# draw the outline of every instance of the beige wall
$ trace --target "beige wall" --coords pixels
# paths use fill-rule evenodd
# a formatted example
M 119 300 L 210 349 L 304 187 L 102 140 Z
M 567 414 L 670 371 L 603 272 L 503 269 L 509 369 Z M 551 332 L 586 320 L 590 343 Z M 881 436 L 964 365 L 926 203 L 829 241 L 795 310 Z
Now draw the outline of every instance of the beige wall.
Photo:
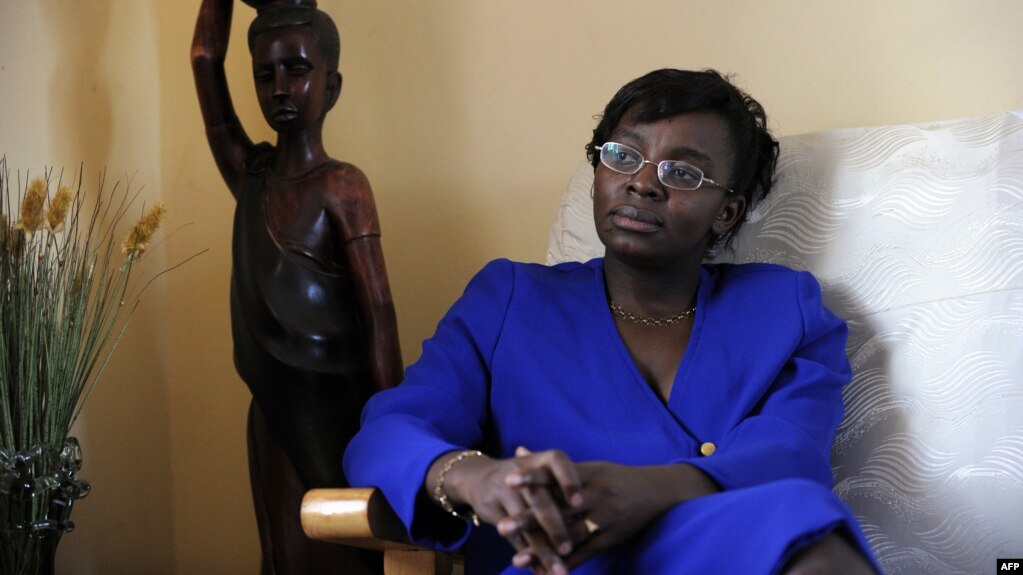
M 629 3 L 588 0 L 493 2 L 454 0 L 430 2 L 320 0 L 341 26 L 345 82 L 339 106 L 327 121 L 327 150 L 362 167 L 375 187 L 406 362 L 417 358 L 420 344 L 475 270 L 494 256 L 541 261 L 561 191 L 604 104 L 619 85 L 655 67 L 712 67 L 737 74 L 739 82 L 765 104 L 779 135 L 847 126 L 928 121 L 1023 108 L 1023 5 L 1015 0 L 966 2 L 947 0 L 835 2 L 787 1 L 684 2 L 668 0 Z M 233 372 L 227 307 L 232 203 L 207 151 L 186 58 L 198 0 L 168 2 L 129 0 L 0 0 L 0 150 L 12 165 L 38 170 L 45 164 L 73 167 L 84 159 L 90 174 L 106 165 L 114 176 L 134 171 L 147 202 L 161 198 L 171 208 L 170 229 L 187 223 L 148 264 L 164 267 L 208 246 L 209 252 L 162 280 L 147 296 L 108 374 L 92 398 L 79 430 L 94 491 L 74 512 L 79 528 L 62 544 L 59 573 L 82 573 L 255 573 L 257 545 L 247 481 L 244 428 L 248 394 Z M 228 70 L 240 114 L 255 139 L 270 137 L 251 96 L 243 34 L 252 11 L 240 5 Z

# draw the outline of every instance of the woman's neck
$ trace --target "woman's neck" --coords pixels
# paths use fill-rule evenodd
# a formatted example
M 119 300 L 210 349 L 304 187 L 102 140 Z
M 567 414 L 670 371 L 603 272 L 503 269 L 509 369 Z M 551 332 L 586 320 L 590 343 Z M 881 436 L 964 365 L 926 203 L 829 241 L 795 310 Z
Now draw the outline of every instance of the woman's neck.
M 609 298 L 628 311 L 635 314 L 650 317 L 668 317 L 687 310 L 694 304 L 700 280 L 700 261 L 692 262 L 681 262 L 668 266 L 650 266 L 634 265 L 616 258 L 611 257 L 604 260 L 604 274 Z

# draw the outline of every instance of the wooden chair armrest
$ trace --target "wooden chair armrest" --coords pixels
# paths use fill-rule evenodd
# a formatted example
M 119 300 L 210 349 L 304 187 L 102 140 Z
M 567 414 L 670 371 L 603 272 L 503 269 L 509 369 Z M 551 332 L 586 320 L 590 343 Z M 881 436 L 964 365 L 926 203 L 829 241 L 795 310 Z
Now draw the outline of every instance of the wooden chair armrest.
M 384 551 L 384 575 L 450 575 L 454 564 L 462 564 L 462 556 L 455 554 L 435 551 L 411 544 L 408 540 L 406 529 L 380 491 L 373 488 L 338 488 L 334 489 L 314 489 L 307 492 L 303 498 L 301 509 L 301 524 L 306 535 L 312 539 Z
M 405 528 L 380 491 L 374 488 L 332 488 L 310 490 L 304 495 L 301 507 L 301 524 L 306 535 L 313 539 L 378 550 L 393 549 L 421 549 L 409 542 Z

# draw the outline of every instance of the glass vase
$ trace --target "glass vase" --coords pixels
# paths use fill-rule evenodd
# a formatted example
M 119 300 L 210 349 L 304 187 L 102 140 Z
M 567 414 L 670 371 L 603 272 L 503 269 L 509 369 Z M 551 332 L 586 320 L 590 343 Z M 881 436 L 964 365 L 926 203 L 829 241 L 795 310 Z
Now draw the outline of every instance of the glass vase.
M 7 575 L 52 575 L 57 546 L 63 534 L 75 528 L 70 516 L 74 502 L 86 496 L 91 486 L 77 476 L 82 464 L 81 448 L 77 438 L 68 437 L 59 449 L 50 445 L 35 445 L 29 450 L 12 452 L 0 446 L 0 573 Z

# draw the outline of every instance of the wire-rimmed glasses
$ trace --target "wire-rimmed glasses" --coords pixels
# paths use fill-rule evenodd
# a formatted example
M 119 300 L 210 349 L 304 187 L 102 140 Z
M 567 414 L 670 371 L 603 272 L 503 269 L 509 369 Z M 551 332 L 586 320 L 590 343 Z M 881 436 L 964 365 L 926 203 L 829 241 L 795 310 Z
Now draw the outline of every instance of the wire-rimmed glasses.
M 613 171 L 624 174 L 631 175 L 638 173 L 645 164 L 651 164 L 656 166 L 659 181 L 667 187 L 682 190 L 694 190 L 707 183 L 722 189 L 730 193 L 734 191 L 704 176 L 702 170 L 686 162 L 675 160 L 665 160 L 658 163 L 646 160 L 638 150 L 617 142 L 605 142 L 599 149 L 600 162 Z

